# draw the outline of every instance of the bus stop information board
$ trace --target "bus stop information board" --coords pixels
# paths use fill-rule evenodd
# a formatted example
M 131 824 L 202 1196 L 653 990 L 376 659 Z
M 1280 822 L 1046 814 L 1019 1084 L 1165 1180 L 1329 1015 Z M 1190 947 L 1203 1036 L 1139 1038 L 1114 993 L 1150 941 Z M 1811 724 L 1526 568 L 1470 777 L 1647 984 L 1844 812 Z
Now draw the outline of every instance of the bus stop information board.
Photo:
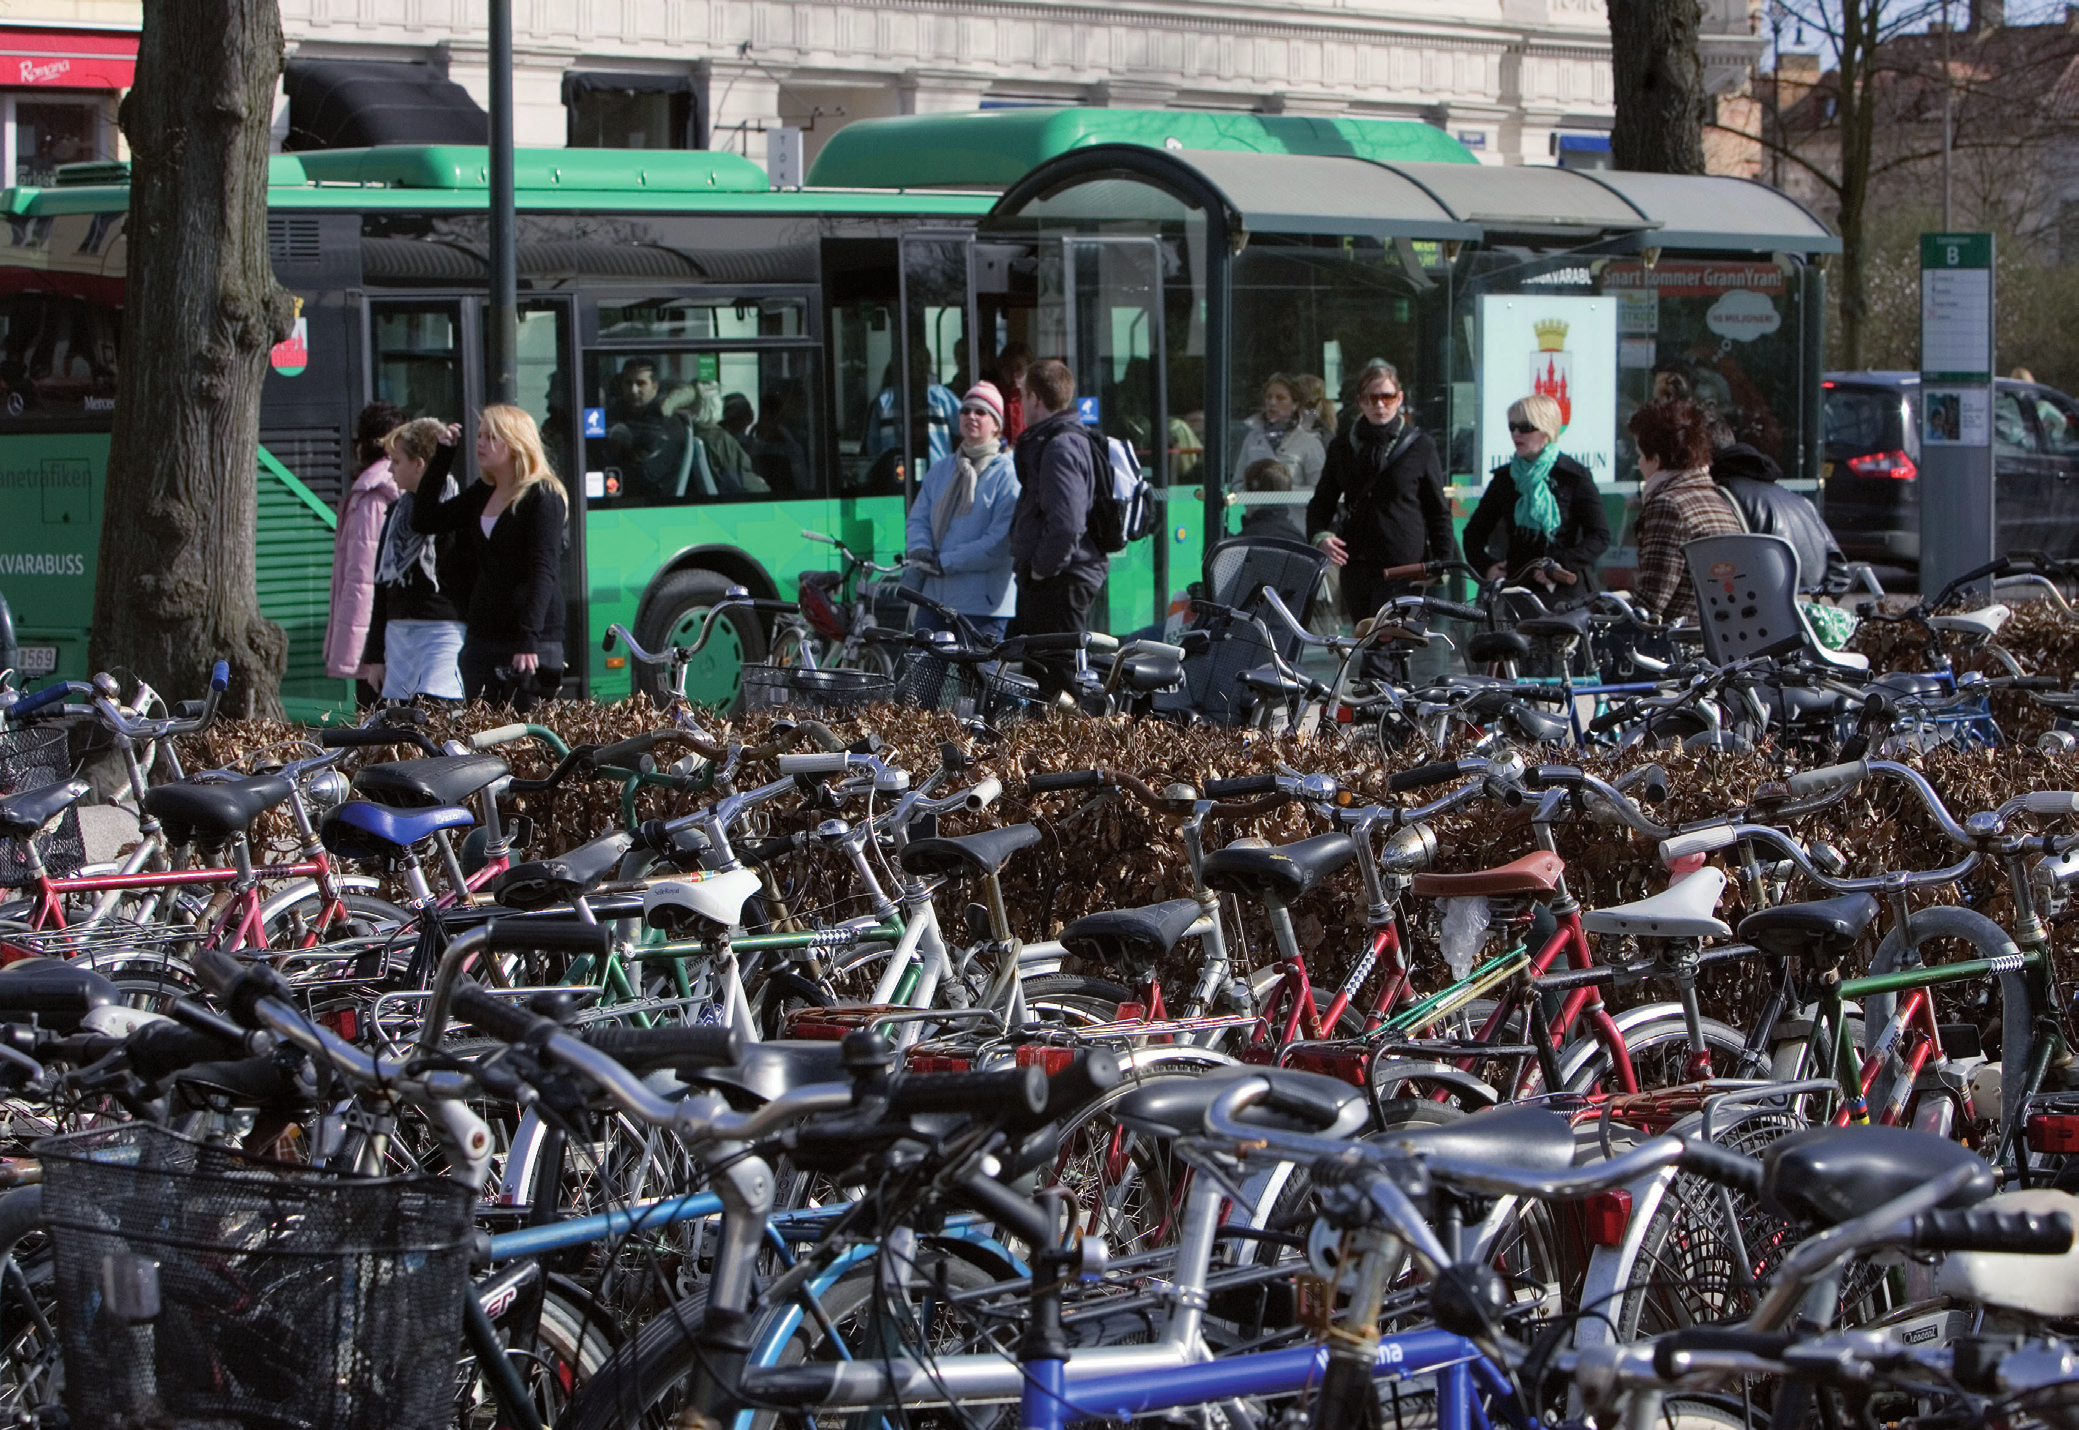
M 1921 460 L 1920 473 L 1921 590 L 1932 593 L 1957 575 L 1992 559 L 1995 527 L 1991 427 L 1994 338 L 1994 244 L 1988 233 L 1924 233 L 1921 237 Z

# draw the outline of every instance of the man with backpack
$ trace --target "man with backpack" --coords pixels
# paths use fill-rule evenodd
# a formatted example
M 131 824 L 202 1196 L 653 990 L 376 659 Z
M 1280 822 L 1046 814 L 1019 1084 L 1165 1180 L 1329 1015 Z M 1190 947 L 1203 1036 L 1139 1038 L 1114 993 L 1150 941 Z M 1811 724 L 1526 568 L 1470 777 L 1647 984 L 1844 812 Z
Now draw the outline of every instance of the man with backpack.
M 1075 376 L 1063 362 L 1047 359 L 1030 365 L 1020 382 L 1027 424 L 1016 445 L 1015 462 L 1021 488 L 1008 538 L 1017 584 L 1017 630 L 1027 635 L 1088 631 L 1090 609 L 1108 573 L 1108 555 L 1091 530 L 1093 504 L 1112 510 L 1109 468 L 1098 455 L 1097 443 L 1079 421 L 1075 400 Z M 1050 698 L 1071 687 L 1075 663 L 1072 653 L 1049 654 L 1027 659 L 1026 669 Z M 1100 498 L 1098 480 L 1108 483 Z

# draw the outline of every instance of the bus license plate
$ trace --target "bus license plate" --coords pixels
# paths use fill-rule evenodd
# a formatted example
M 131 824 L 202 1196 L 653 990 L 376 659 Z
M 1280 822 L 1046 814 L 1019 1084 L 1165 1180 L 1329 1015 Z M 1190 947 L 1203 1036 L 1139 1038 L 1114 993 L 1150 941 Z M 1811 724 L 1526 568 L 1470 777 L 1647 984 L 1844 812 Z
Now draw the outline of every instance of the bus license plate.
M 44 676 L 54 672 L 57 665 L 58 648 L 54 646 L 40 645 L 18 647 L 16 667 L 17 673 L 24 676 Z

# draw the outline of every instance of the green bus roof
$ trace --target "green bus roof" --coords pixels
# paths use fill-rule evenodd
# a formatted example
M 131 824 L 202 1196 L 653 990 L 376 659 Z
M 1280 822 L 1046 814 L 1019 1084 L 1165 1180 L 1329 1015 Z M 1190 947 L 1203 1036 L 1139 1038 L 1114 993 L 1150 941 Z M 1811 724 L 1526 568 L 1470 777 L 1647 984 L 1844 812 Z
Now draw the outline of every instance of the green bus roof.
M 772 190 L 762 169 L 741 156 L 723 151 L 516 149 L 514 194 L 519 208 L 533 211 L 762 213 L 917 213 L 954 216 L 985 214 L 994 198 L 989 194 L 861 192 L 845 190 Z M 276 209 L 481 210 L 488 205 L 488 150 L 481 146 L 399 146 L 275 154 L 269 166 L 269 204 Z M 118 211 L 128 206 L 128 187 L 122 183 L 72 183 L 46 188 L 11 188 L 0 194 L 0 209 L 15 217 Z
M 1479 162 L 1443 130 L 1419 122 L 1275 115 L 1071 107 L 1017 109 L 862 120 L 840 128 L 824 146 L 809 173 L 810 184 L 877 188 L 1006 187 L 1042 163 L 1074 149 L 1103 144 L 1136 144 L 1153 148 L 1347 156 L 1377 161 Z

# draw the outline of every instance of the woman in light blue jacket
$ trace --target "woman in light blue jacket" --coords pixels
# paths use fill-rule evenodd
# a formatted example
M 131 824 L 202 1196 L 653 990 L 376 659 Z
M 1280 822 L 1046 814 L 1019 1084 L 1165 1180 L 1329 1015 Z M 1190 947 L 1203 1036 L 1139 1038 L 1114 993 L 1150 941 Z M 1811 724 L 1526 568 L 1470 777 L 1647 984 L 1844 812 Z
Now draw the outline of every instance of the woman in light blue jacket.
M 911 569 L 903 584 L 958 612 L 985 637 L 999 641 L 1016 602 L 1008 536 L 1020 489 L 1011 452 L 1001 439 L 1005 403 L 993 382 L 976 382 L 959 404 L 959 446 L 929 468 L 922 480 L 906 523 L 906 560 Z M 945 626 L 936 614 L 920 606 L 915 611 L 915 631 L 929 633 Z

